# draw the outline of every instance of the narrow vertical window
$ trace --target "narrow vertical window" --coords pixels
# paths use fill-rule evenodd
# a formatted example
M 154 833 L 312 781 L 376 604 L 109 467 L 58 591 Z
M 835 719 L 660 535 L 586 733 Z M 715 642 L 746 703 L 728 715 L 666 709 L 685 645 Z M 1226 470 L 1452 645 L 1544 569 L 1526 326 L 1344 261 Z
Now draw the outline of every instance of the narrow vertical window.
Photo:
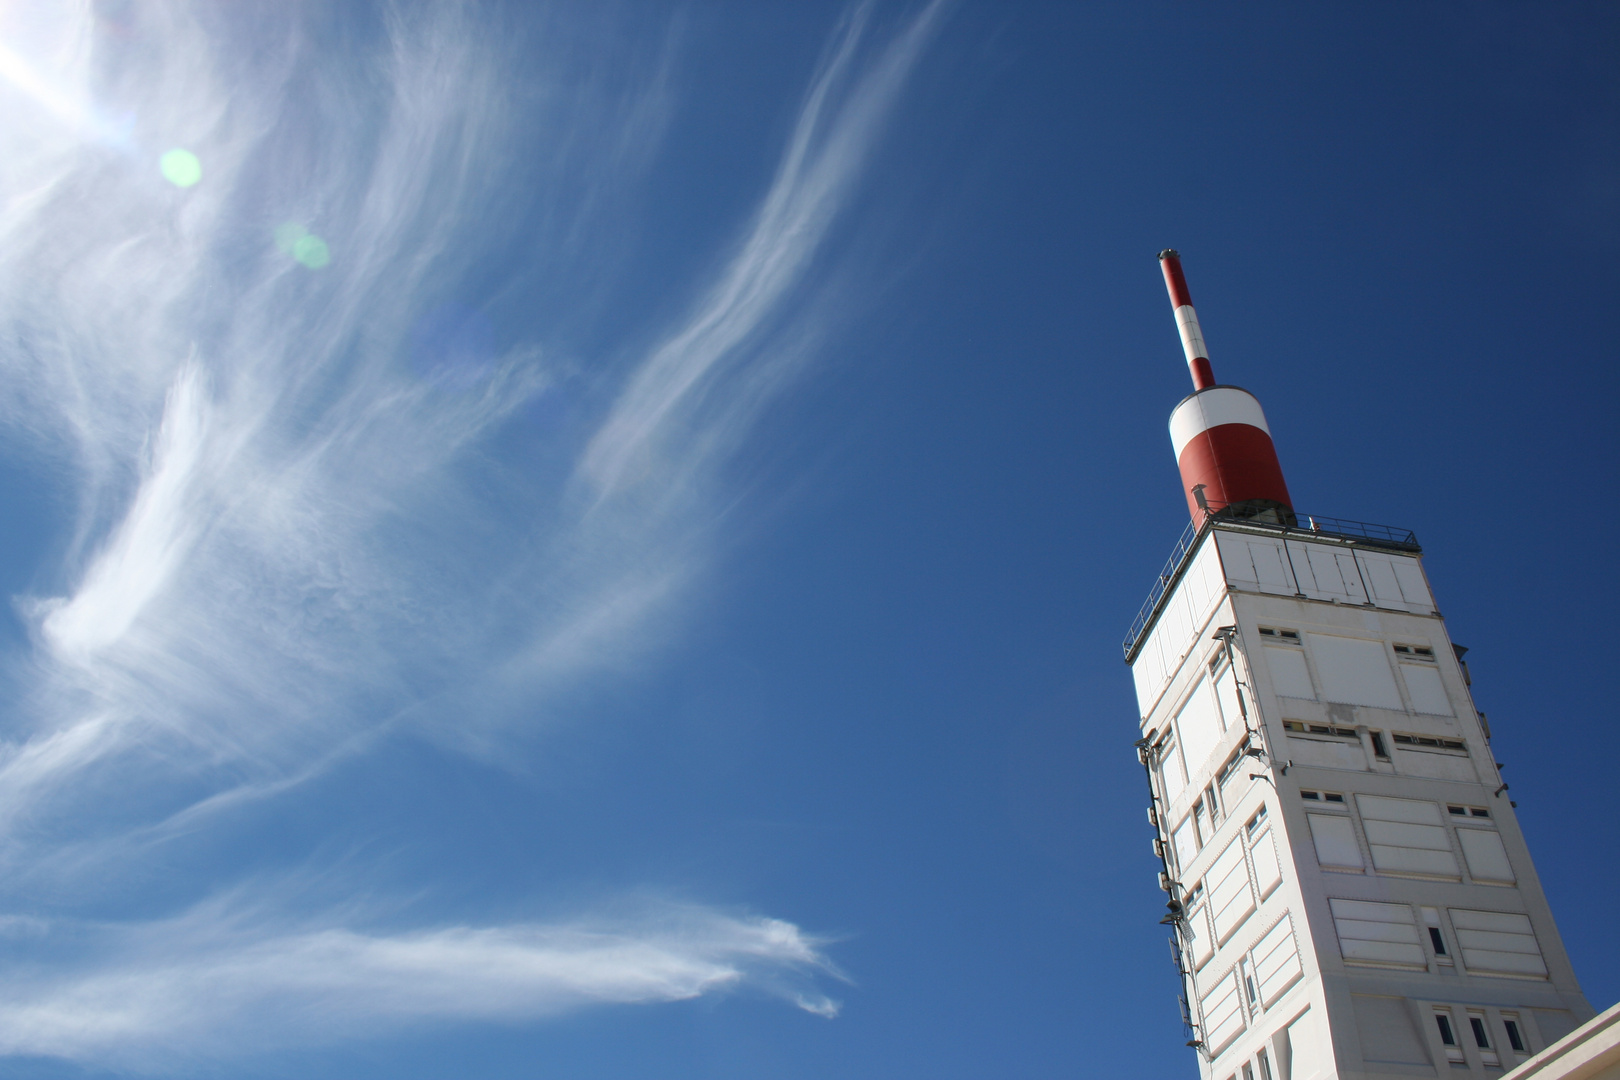
M 1372 731 L 1370 736 L 1375 755 L 1380 758 L 1389 758 L 1389 753 L 1383 739 L 1382 733 L 1378 731 Z
M 1448 1015 L 1437 1013 L 1435 1017 L 1442 1043 L 1447 1046 L 1456 1046 L 1457 1042 Z
M 1491 1046 L 1488 1038 L 1485 1017 L 1480 1014 L 1469 1013 L 1468 1018 L 1472 1034 L 1476 1045 L 1479 1049 L 1481 1063 L 1490 1068 L 1499 1068 L 1501 1064 L 1500 1056 Z
M 1254 1080 L 1254 1072 L 1252 1066 L 1248 1063 L 1244 1063 L 1242 1067 L 1242 1072 L 1243 1080 Z
M 1262 1048 L 1258 1053 L 1258 1062 L 1259 1066 L 1260 1080 L 1273 1080 L 1273 1077 L 1266 1050 Z
M 1440 912 L 1438 908 L 1425 906 L 1420 909 L 1435 959 L 1440 964 L 1449 966 L 1454 963 L 1449 957 L 1441 926 Z
M 1522 1053 L 1526 1052 L 1526 1046 L 1516 1020 L 1510 1019 L 1503 1019 L 1510 1046 L 1514 1051 Z

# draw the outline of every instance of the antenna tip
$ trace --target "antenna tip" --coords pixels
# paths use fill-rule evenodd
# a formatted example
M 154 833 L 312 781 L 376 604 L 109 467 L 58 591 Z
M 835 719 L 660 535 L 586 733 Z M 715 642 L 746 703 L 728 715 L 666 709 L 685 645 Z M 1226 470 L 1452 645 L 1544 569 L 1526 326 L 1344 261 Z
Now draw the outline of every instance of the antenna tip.
M 1179 258 L 1179 253 L 1174 249 L 1167 248 L 1160 252 L 1158 258 L 1162 260 L 1168 257 L 1174 257 Z

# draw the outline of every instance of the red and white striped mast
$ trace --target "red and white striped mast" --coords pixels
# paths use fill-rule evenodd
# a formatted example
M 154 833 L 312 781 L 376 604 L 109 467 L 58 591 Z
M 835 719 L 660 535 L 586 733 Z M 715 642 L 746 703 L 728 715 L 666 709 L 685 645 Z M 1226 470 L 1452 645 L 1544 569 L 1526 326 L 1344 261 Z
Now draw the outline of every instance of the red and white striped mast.
M 1295 523 L 1292 504 L 1265 417 L 1258 400 L 1245 389 L 1217 384 L 1177 251 L 1166 249 L 1159 257 L 1195 390 L 1171 414 L 1170 429 L 1190 513 L 1199 524 L 1211 516 L 1250 518 L 1287 524 Z

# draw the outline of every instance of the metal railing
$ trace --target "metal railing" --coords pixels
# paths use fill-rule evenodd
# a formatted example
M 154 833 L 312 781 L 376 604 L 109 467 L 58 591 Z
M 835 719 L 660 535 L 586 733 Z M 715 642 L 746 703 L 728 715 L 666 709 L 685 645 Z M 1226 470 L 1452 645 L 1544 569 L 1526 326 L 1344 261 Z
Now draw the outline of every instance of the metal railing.
M 1199 523 L 1189 522 L 1177 542 L 1124 640 L 1123 647 L 1128 662 L 1135 645 L 1182 568 L 1188 554 L 1203 531 Z
M 1413 531 L 1400 528 L 1341 519 L 1312 516 L 1301 516 L 1302 525 L 1293 527 L 1255 523 L 1260 527 L 1288 534 L 1305 533 L 1329 537 L 1353 542 L 1360 541 L 1376 546 L 1420 553 L 1421 548 Z M 1239 522 L 1245 525 L 1250 522 Z
M 1127 662 L 1131 658 L 1134 648 L 1153 621 L 1163 600 L 1184 569 L 1188 556 L 1206 530 L 1214 528 L 1267 533 L 1278 536 L 1336 540 L 1351 544 L 1414 553 L 1422 552 L 1414 531 L 1389 526 L 1313 515 L 1297 515 L 1297 523 L 1292 525 L 1247 518 L 1230 518 L 1212 514 L 1202 522 L 1190 522 L 1178 539 L 1123 642 L 1123 649 Z

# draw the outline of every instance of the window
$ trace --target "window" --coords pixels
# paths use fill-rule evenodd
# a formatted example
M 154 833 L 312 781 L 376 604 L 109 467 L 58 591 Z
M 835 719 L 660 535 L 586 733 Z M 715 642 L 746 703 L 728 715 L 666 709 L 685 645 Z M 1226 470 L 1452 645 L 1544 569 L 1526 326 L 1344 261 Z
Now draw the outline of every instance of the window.
M 1478 807 L 1469 807 L 1454 805 L 1448 805 L 1448 811 L 1452 816 L 1479 818 L 1489 818 L 1490 814 L 1487 809 Z
M 1267 808 L 1263 803 L 1256 812 L 1246 824 L 1245 828 L 1248 836 L 1252 837 L 1263 822 L 1267 815 Z
M 1479 1050 L 1482 1063 L 1489 1067 L 1499 1068 L 1501 1063 L 1499 1055 L 1491 1048 L 1487 1033 L 1485 1017 L 1481 1014 L 1470 1013 L 1468 1019 L 1475 1043 Z
M 1247 1001 L 1251 1008 L 1257 1003 L 1258 997 L 1256 984 L 1253 976 L 1246 965 L 1239 965 L 1242 972 L 1245 991 Z
M 1406 644 L 1394 644 L 1393 649 L 1402 659 L 1418 659 L 1434 661 L 1435 655 L 1432 647 Z
M 1285 730 L 1291 734 L 1303 734 L 1326 735 L 1343 738 L 1358 739 L 1358 734 L 1355 729 L 1308 723 L 1296 720 L 1284 720 L 1283 725 Z
M 1467 746 L 1462 741 L 1414 735 L 1396 734 L 1393 737 L 1395 744 L 1465 751 Z
M 1260 1080 L 1273 1080 L 1272 1073 L 1266 1051 L 1262 1048 L 1259 1052 L 1257 1057 L 1259 1068 Z
M 1390 755 L 1382 737 L 1382 733 L 1378 731 L 1371 731 L 1370 736 L 1375 755 L 1380 758 L 1389 759 Z
M 1464 1064 L 1466 1059 L 1456 1037 L 1449 1012 L 1437 1010 L 1434 1015 L 1441 1040 L 1446 1052 L 1446 1056 L 1449 1062 L 1455 1064 Z
M 1259 634 L 1264 637 L 1296 644 L 1300 644 L 1300 635 L 1297 630 L 1293 630 L 1264 627 L 1259 627 Z
M 1527 1047 L 1516 1019 L 1504 1017 L 1504 1025 L 1511 1048 L 1515 1051 L 1521 1053 L 1527 1052 Z
M 1242 1067 L 1242 1072 L 1243 1080 L 1254 1080 L 1254 1072 L 1252 1066 L 1248 1063 L 1244 1063 Z
M 1440 913 L 1438 908 L 1423 906 L 1420 910 L 1436 960 L 1442 965 L 1452 966 L 1453 962 L 1449 956 L 1444 937 L 1440 927 Z
M 1239 770 L 1248 758 L 1244 750 L 1241 746 L 1228 759 L 1219 771 L 1217 778 L 1218 785 L 1223 789 L 1228 782 L 1239 774 Z
M 1323 792 L 1308 790 L 1301 790 L 1301 799 L 1329 804 L 1342 808 L 1345 802 L 1343 793 Z
M 1218 677 L 1226 667 L 1227 662 L 1227 658 L 1224 650 L 1218 650 L 1210 660 L 1208 664 L 1209 673 L 1213 677 Z

